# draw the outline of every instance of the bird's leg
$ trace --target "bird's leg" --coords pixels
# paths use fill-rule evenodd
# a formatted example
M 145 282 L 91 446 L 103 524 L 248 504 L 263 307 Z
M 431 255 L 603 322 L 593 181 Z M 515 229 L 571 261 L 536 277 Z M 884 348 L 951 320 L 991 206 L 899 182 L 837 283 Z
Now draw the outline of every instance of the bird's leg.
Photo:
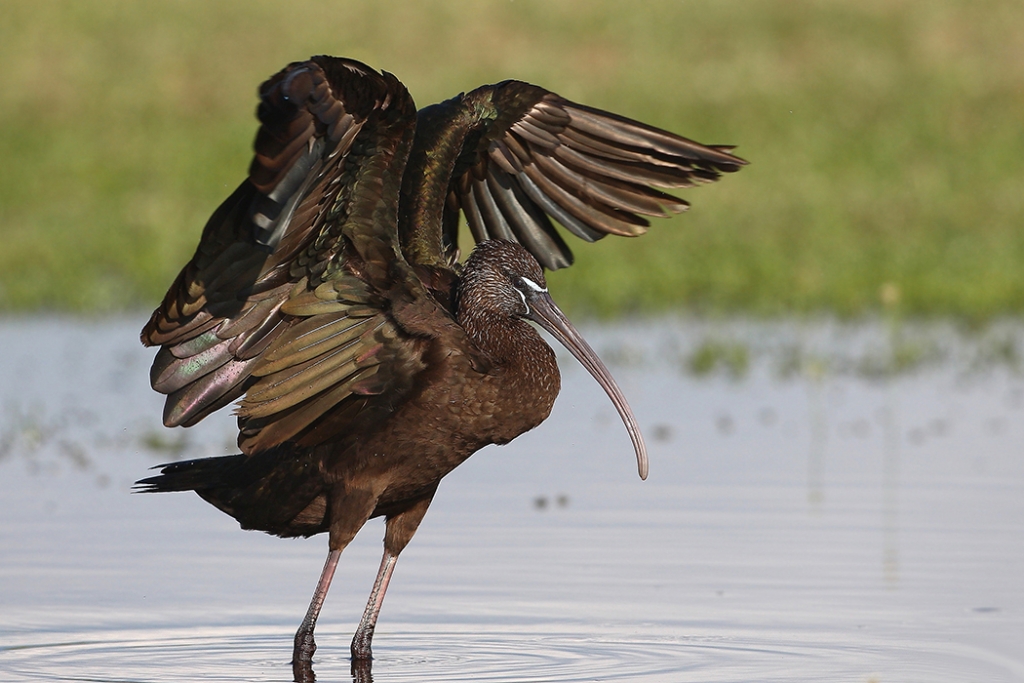
M 358 662 L 367 662 L 372 659 L 371 642 L 375 626 L 386 591 L 399 555 L 415 533 L 432 500 L 433 490 L 429 496 L 417 502 L 410 508 L 387 519 L 384 546 L 384 552 L 379 570 L 364 613 L 351 645 L 353 667 Z
M 311 660 L 316 647 L 314 639 L 314 628 L 335 571 L 337 563 L 342 551 L 352 540 L 374 510 L 380 492 L 368 487 L 362 487 L 342 484 L 332 492 L 329 508 L 331 521 L 329 546 L 330 551 L 318 584 L 304 619 L 295 636 L 292 662 L 296 680 L 312 680 Z
M 310 662 L 316 647 L 314 639 L 314 628 L 334 574 L 341 553 L 340 549 L 330 551 L 319 581 L 305 616 L 295 636 L 292 665 Z
M 380 567 L 360 623 L 351 645 L 351 652 L 353 660 L 371 660 L 371 642 L 376 623 L 386 590 L 393 572 L 398 556 L 385 549 Z

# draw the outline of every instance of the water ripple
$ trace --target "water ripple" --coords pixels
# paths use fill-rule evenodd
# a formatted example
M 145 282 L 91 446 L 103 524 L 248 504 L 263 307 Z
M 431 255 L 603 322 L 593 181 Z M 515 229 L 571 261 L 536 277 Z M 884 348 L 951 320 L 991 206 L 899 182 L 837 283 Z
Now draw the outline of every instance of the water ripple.
M 661 632 L 634 634 L 618 632 L 569 633 L 545 629 L 465 628 L 445 630 L 389 630 L 378 634 L 372 680 L 381 683 L 404 681 L 570 683 L 597 681 L 700 681 L 704 683 L 845 680 L 890 680 L 898 673 L 900 680 L 939 683 L 966 679 L 1009 680 L 1021 673 L 1019 662 L 1008 662 L 981 650 L 956 647 L 940 651 L 932 645 L 905 639 L 896 646 L 880 635 L 808 632 L 758 633 L 751 631 L 679 635 Z M 82 681 L 109 683 L 181 681 L 291 681 L 288 659 L 292 636 L 278 627 L 99 631 L 68 640 L 20 644 L 0 650 L 0 669 L 7 681 Z M 319 635 L 320 647 L 314 667 L 320 682 L 353 680 L 347 650 L 347 635 L 327 630 Z

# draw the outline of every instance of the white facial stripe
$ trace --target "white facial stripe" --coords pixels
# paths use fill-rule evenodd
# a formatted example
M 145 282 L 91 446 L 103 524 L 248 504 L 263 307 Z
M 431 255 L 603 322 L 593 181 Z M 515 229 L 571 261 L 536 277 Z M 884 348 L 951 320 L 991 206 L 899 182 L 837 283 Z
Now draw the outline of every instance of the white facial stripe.
M 536 283 L 529 279 L 525 277 L 519 278 L 528 286 L 536 292 L 548 292 L 547 288 L 542 288 Z
M 526 315 L 530 315 L 530 308 L 526 300 L 525 294 L 517 288 L 513 287 L 513 288 L 521 298 L 526 309 Z

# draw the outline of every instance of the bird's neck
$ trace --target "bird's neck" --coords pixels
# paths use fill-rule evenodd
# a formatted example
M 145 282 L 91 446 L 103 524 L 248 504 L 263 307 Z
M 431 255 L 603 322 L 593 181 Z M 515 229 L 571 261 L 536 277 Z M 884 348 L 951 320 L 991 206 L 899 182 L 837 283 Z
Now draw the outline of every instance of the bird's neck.
M 461 304 L 457 320 L 477 348 L 491 360 L 495 365 L 504 367 L 529 365 L 533 357 L 542 360 L 555 357 L 553 353 L 534 328 L 524 320 L 486 311 L 476 310 L 464 311 Z
M 535 427 L 548 417 L 560 389 L 560 376 L 554 353 L 530 324 L 518 318 L 488 319 L 488 315 L 476 315 L 460 321 L 477 349 L 491 361 L 482 382 L 489 407 L 493 414 L 502 416 L 497 422 L 481 428 L 491 430 L 486 433 L 488 443 L 506 443 L 520 434 Z

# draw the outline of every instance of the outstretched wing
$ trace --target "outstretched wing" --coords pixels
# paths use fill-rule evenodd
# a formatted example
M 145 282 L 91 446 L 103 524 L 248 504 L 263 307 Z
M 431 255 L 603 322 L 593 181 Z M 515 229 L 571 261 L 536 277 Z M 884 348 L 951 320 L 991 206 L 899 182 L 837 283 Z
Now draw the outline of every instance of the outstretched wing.
M 519 81 L 509 81 L 480 88 L 444 104 L 461 108 L 462 116 L 477 119 L 478 132 L 466 136 L 464 150 L 454 169 L 445 210 L 446 239 L 451 242 L 459 208 L 463 212 L 476 241 L 499 238 L 520 241 L 548 270 L 571 265 L 572 254 L 551 223 L 552 218 L 582 240 L 593 241 L 610 234 L 636 236 L 646 232 L 649 216 L 659 217 L 685 210 L 689 203 L 653 188 L 684 188 L 717 180 L 721 173 L 734 172 L 747 162 L 731 154 L 731 146 L 705 145 L 615 114 L 574 103 L 544 89 Z
M 392 76 L 351 60 L 316 56 L 308 62 L 291 64 L 261 86 L 255 154 L 247 180 L 217 209 L 206 226 L 194 257 L 183 269 L 142 332 L 143 344 L 161 346 L 150 374 L 153 388 L 167 395 L 163 422 L 169 426 L 190 425 L 245 394 L 239 410 L 242 448 L 248 453 L 294 437 L 346 397 L 380 391 L 380 364 L 397 334 L 378 293 L 388 287 L 388 270 L 397 253 L 397 200 L 401 173 L 414 128 L 414 107 L 404 87 Z

